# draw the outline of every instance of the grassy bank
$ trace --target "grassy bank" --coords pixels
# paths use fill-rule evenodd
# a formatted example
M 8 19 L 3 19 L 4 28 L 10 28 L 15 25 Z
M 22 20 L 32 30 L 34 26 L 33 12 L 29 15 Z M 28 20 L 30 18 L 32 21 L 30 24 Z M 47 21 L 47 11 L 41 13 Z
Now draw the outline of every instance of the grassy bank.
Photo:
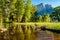
M 20 25 L 33 25 L 34 26 L 36 24 L 38 26 L 36 27 L 46 26 L 46 28 L 57 29 L 59 30 L 60 28 L 60 23 L 50 23 L 48 22 L 44 23 L 46 22 L 42 23 L 31 23 L 33 22 L 29 23 L 15 23 L 17 26 L 17 24 Z
M 52 23 L 47 22 L 37 23 L 33 22 L 35 23 L 30 22 L 28 23 L 16 23 L 12 24 L 15 26 L 16 25 L 24 25 L 29 26 L 36 27 L 35 25 L 37 25 L 37 27 L 41 27 L 42 26 L 46 26 L 46 28 L 56 29 L 60 29 L 60 23 L 54 23 L 50 22 Z M 7 23 L 6 25 L 7 29 L 9 25 Z M 3 24 L 1 27 L 0 25 L 0 28 L 4 28 Z

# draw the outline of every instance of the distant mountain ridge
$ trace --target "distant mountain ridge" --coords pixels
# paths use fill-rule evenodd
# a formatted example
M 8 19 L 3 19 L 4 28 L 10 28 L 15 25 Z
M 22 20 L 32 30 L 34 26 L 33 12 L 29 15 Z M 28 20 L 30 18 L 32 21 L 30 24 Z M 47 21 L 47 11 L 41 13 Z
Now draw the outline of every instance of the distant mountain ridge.
M 51 5 L 47 4 L 46 4 L 40 3 L 42 4 L 38 4 L 37 7 L 37 11 L 38 15 L 50 14 L 52 13 L 53 9 L 53 8 Z

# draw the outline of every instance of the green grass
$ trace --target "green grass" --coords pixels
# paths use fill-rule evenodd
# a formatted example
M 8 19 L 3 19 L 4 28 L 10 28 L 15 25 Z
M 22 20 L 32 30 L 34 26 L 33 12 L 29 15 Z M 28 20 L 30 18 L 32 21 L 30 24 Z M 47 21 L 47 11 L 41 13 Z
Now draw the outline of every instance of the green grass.
M 30 22 L 32 23 L 16 23 L 14 24 L 25 25 L 33 25 L 37 24 L 39 26 L 37 27 L 46 26 L 46 28 L 55 29 L 60 30 L 60 23 L 54 23 L 50 22 L 52 23 L 47 22 L 39 23 L 34 23 Z
M 35 22 L 33 23 L 33 22 L 29 22 L 29 23 L 14 23 L 13 25 L 15 26 L 15 25 L 28 25 L 28 26 L 31 25 L 31 26 L 35 27 L 35 24 L 37 24 L 38 25 L 38 27 L 41 27 L 41 26 L 46 26 L 46 28 L 57 29 L 60 30 L 60 23 L 52 23 L 52 22 L 49 23 L 49 22 L 41 22 L 41 23 L 37 23 Z M 2 26 L 0 26 L 0 28 L 3 28 L 3 25 Z M 7 28 L 9 28 L 7 27 Z M 8 26 L 8 25 L 7 25 Z

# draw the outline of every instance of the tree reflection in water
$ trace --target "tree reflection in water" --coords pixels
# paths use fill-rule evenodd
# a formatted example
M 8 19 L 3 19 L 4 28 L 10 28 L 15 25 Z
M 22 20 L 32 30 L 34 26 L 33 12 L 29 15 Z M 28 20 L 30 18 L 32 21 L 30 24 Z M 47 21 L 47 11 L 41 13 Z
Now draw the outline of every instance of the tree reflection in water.
M 16 26 L 12 26 L 8 28 L 6 31 L 0 30 L 0 40 L 40 40 L 43 39 L 46 40 L 46 39 L 49 40 L 49 38 L 46 38 L 46 37 L 50 37 L 50 35 L 46 32 L 45 31 L 42 31 L 40 30 L 40 32 L 39 32 L 35 30 L 37 28 L 33 26 L 30 26 L 30 25 L 16 25 Z M 53 39 L 52 40 L 60 40 L 60 34 L 58 34 L 57 33 L 55 34 L 55 33 L 53 33 Z M 52 35 L 52 32 L 51 35 Z M 38 35 L 40 35 L 38 36 Z M 45 36 L 45 37 L 44 37 Z M 39 38 L 39 39 L 38 39 Z M 44 38 L 45 38 L 45 39 Z

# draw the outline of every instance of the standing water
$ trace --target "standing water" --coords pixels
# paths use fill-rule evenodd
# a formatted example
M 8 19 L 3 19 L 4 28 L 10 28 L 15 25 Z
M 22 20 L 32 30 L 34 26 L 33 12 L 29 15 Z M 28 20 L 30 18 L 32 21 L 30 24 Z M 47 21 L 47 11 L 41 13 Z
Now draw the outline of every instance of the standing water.
M 37 36 L 38 40 L 60 40 L 60 34 L 47 31 L 43 31 L 41 30 L 38 34 L 38 38 Z
M 35 28 L 31 26 L 27 26 L 23 25 L 24 26 L 17 26 L 13 27 L 13 26 L 8 28 L 6 31 L 0 30 L 0 40 L 60 40 L 60 34 L 51 32 L 44 30 L 46 31 L 39 30 L 35 31 L 37 30 Z

